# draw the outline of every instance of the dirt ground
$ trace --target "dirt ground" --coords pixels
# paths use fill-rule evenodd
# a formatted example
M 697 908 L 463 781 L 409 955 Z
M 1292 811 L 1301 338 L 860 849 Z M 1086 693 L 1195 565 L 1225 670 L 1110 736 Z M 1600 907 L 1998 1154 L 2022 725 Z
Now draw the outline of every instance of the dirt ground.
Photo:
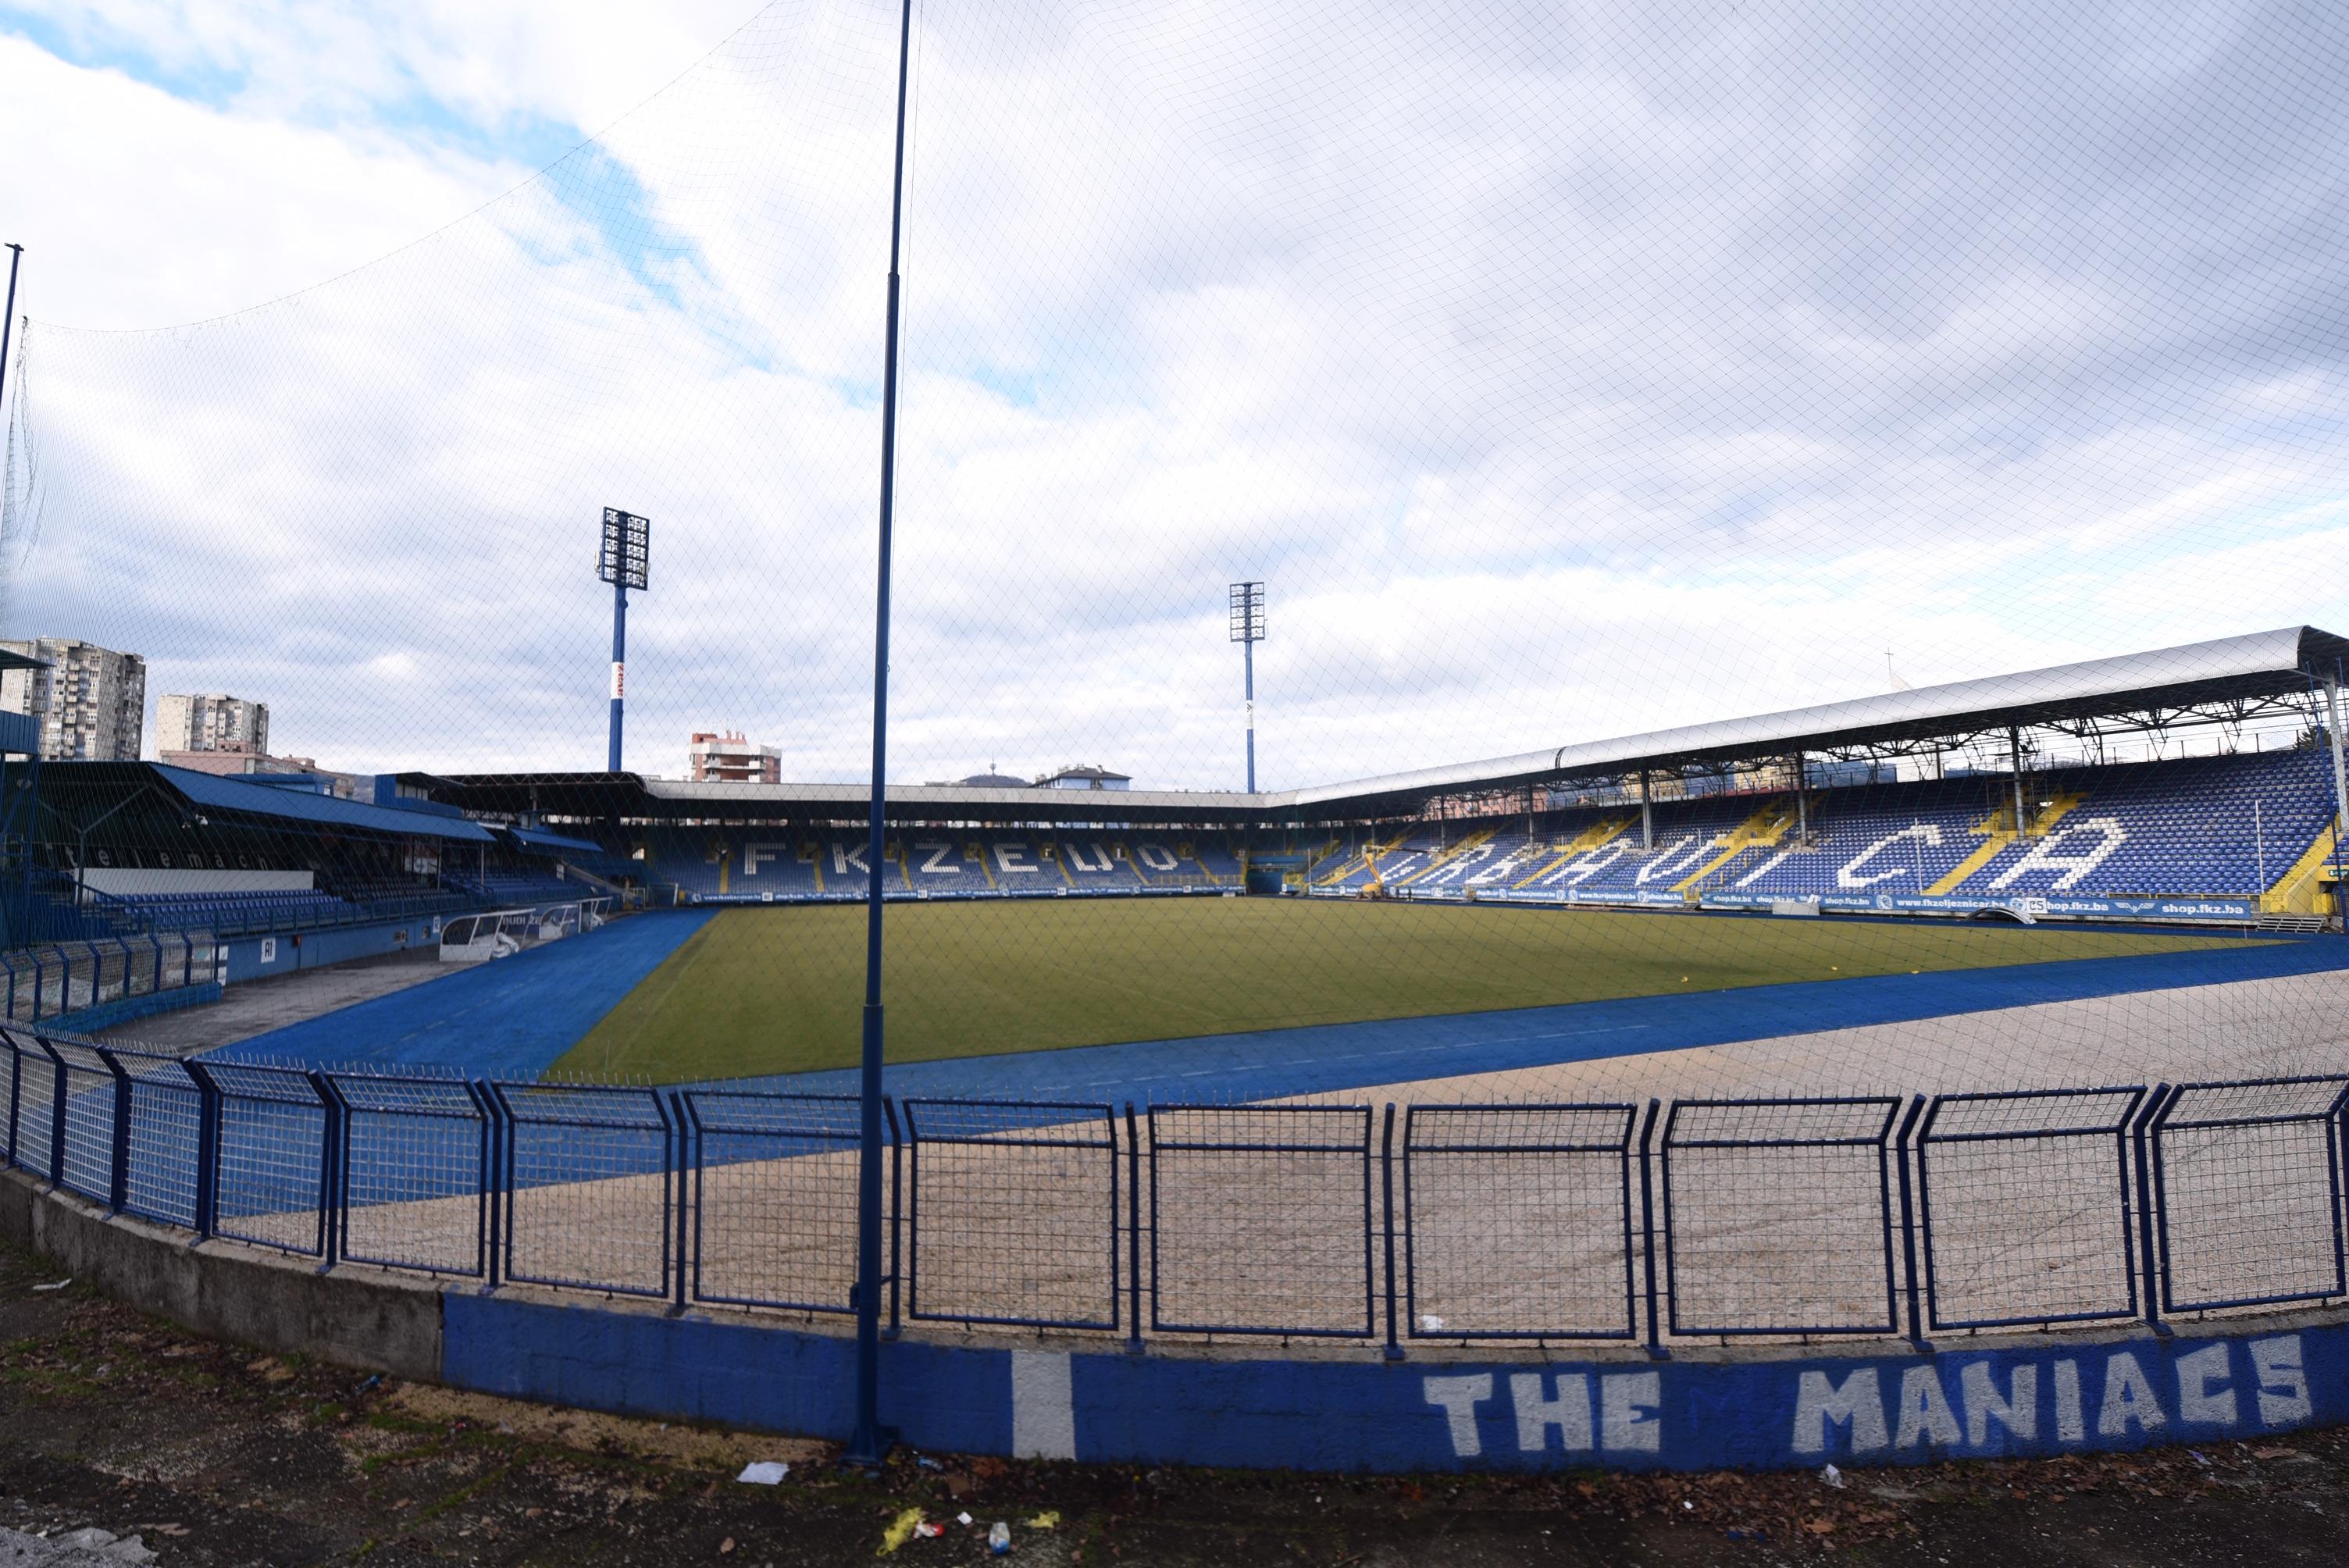
M 1585 1563 L 2333 1563 L 2349 1549 L 2349 1432 L 2124 1458 L 1852 1472 L 1837 1490 L 1814 1474 L 1633 1479 L 1572 1470 L 1534 1479 L 1364 1478 L 1028 1463 L 899 1452 L 878 1475 L 845 1469 L 826 1445 L 717 1429 L 626 1419 L 465 1395 L 202 1340 L 69 1284 L 38 1258 L 0 1246 L 0 1527 L 54 1535 L 88 1526 L 142 1538 L 165 1564 L 668 1564 L 971 1563 L 987 1557 L 986 1527 L 1010 1524 L 1010 1564 L 1323 1565 Z M 772 1488 L 737 1482 L 744 1463 L 788 1460 L 791 1473 Z M 909 1513 L 945 1528 L 936 1538 L 909 1534 Z

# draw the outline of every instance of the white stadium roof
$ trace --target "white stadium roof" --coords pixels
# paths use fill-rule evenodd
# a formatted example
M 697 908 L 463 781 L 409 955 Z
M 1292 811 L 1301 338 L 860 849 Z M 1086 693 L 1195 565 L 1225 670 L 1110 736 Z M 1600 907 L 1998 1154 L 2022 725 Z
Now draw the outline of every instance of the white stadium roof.
M 1942 748 L 2012 727 L 2158 727 L 2177 721 L 2251 717 L 2301 697 L 2349 657 L 2349 638 L 2302 626 L 1608 739 L 1577 742 L 1498 758 L 1283 791 L 1070 790 L 951 784 L 891 786 L 885 796 L 890 817 L 899 820 L 1040 821 L 1267 821 L 1398 812 L 1436 795 L 1494 791 L 1549 781 L 1714 766 L 1811 752 L 1902 751 L 1937 741 Z M 612 815 L 616 788 L 636 792 L 616 814 L 721 819 L 862 817 L 870 799 L 863 782 L 785 784 L 670 781 L 607 774 L 402 776 L 429 784 L 437 797 L 475 810 Z
M 1503 788 L 1545 780 L 1737 760 L 1970 736 L 1996 729 L 2139 714 L 2159 715 L 2212 703 L 2255 702 L 2302 690 L 2349 654 L 2349 640 L 2309 627 L 2293 627 L 2114 657 L 1875 696 L 1745 718 L 1726 720 L 1292 791 L 1284 802 L 1303 805 Z

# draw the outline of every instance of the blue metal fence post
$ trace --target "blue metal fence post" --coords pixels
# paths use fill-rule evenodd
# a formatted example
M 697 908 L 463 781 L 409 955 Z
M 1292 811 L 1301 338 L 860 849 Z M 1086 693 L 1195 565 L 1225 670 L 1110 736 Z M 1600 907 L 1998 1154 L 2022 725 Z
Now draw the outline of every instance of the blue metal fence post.
M 488 1102 L 492 1126 L 489 1134 L 489 1285 L 483 1288 L 493 1292 L 504 1282 L 512 1262 L 512 1238 L 506 1232 L 513 1219 L 507 1212 L 507 1190 L 514 1164 L 514 1109 L 505 1102 L 505 1092 L 494 1082 L 483 1082 L 481 1094 Z
M 671 1312 L 681 1315 L 688 1307 L 689 1278 L 688 1229 L 694 1205 L 688 1181 L 688 1170 L 698 1169 L 698 1150 L 689 1148 L 690 1124 L 682 1099 L 673 1092 L 665 1098 L 667 1113 L 673 1124 L 674 1155 L 671 1163 L 675 1183 L 674 1204 L 676 1260 L 674 1290 L 671 1302 Z
M 1931 1355 L 1934 1347 L 1922 1333 L 1917 1236 L 1910 1163 L 1912 1134 L 1927 1103 L 1923 1096 L 1916 1095 L 1894 1140 L 1893 1153 L 1899 1169 L 1899 1200 L 1909 1341 L 1923 1354 Z
M 2141 1255 L 2136 1274 L 2141 1274 L 2144 1292 L 2143 1315 L 2149 1327 L 2158 1335 L 2167 1336 L 2172 1332 L 2162 1319 L 2158 1296 L 2153 1181 L 2148 1153 L 2147 1127 L 2168 1101 L 2172 1086 L 2166 1082 L 2158 1084 L 2132 1121 L 2130 1140 L 2134 1150 L 2137 1243 Z
M 347 1194 L 341 1190 L 347 1175 L 347 1125 L 342 1102 L 325 1072 L 313 1071 L 304 1074 L 323 1108 L 319 1196 L 319 1273 L 332 1268 L 337 1259 L 340 1242 L 341 1205 Z
M 2168 1222 L 2169 1202 L 2162 1146 L 2164 1129 L 2184 1097 L 2188 1086 L 2180 1085 L 2145 1114 L 2146 1138 L 2150 1179 L 2150 1210 L 2154 1222 L 2149 1243 L 2148 1261 L 2158 1265 L 2149 1279 L 2148 1293 L 2165 1313 L 2173 1311 L 2174 1294 L 2170 1255 L 2171 1241 Z M 2337 1196 L 2331 1204 L 2338 1243 L 2339 1208 Z
M 95 1051 L 113 1077 L 115 1085 L 111 1116 L 108 1206 L 111 1212 L 119 1213 L 127 1206 L 131 1150 L 131 1129 L 132 1093 L 129 1075 L 115 1057 L 101 1047 Z
M 1387 1101 L 1383 1111 L 1381 1156 L 1382 1191 L 1385 1283 L 1384 1300 L 1386 1339 L 1383 1355 L 1387 1361 L 1403 1360 L 1403 1352 L 1400 1344 L 1397 1315 L 1396 1234 L 1392 1154 L 1395 1105 Z
M 904 1166 L 905 1138 L 899 1125 L 897 1107 L 890 1097 L 884 1095 L 882 1101 L 886 1135 L 890 1143 L 889 1253 L 887 1268 L 890 1290 L 889 1320 L 881 1331 L 884 1340 L 895 1340 L 901 1333 L 901 1314 L 905 1287 L 904 1284 L 906 1220 L 904 1191 Z M 907 1127 L 909 1130 L 911 1111 L 907 1113 Z
M 65 1061 L 49 1042 L 35 1037 L 52 1064 L 54 1088 L 51 1109 L 50 1156 L 48 1178 L 52 1190 L 63 1187 L 67 1140 L 67 1122 L 69 1076 Z
M 0 1124 L 0 1167 L 14 1167 L 16 1161 L 18 1121 L 25 1057 L 12 1036 L 0 1031 L 0 1051 L 7 1054 L 10 1067 L 8 1100 L 5 1109 L 5 1121 Z
M 1640 1196 L 1643 1235 L 1644 1282 L 1648 1326 L 1648 1352 L 1652 1359 L 1669 1359 L 1669 1352 L 1661 1342 L 1656 1252 L 1658 1243 L 1653 1199 L 1653 1140 L 1661 1108 L 1660 1099 L 1650 1099 L 1640 1133 Z
M 480 1080 L 465 1079 L 465 1091 L 481 1119 L 477 1148 L 476 1218 L 478 1272 L 483 1279 L 483 1292 L 495 1289 L 498 1283 L 495 1206 L 493 1199 L 499 1143 L 499 1121 L 494 1099 Z
M 702 1194 L 706 1189 L 701 1169 L 707 1159 L 707 1147 L 702 1141 L 702 1112 L 696 1108 L 690 1091 L 668 1096 L 677 1105 L 677 1308 L 683 1313 L 687 1303 L 702 1290 Z
M 1129 1273 L 1128 1288 L 1129 1331 L 1125 1346 L 1129 1354 L 1142 1355 L 1144 1346 L 1142 1330 L 1141 1172 L 1140 1149 L 1134 1109 L 1131 1100 L 1124 1103 L 1128 1173 L 1127 1210 Z
M 197 1243 L 208 1240 L 217 1232 L 218 1170 L 222 1119 L 222 1096 L 208 1069 L 199 1061 L 190 1057 L 182 1064 L 197 1088 L 199 1103 L 194 1170 L 195 1182 L 194 1220 Z
M 1123 1298 L 1123 1283 L 1121 1277 L 1121 1256 L 1120 1230 L 1123 1212 L 1115 1106 L 1104 1105 L 1101 1108 L 1104 1125 L 1104 1140 L 1109 1174 L 1108 1235 L 1109 1309 L 1107 1326 L 1112 1332 L 1118 1327 Z
M 2324 1120 L 2328 1184 L 2328 1211 L 2330 1217 L 2336 1291 L 2349 1289 L 2349 1250 L 2344 1250 L 2343 1214 L 2343 1133 L 2349 1129 L 2349 1086 L 2345 1086 L 2331 1106 Z

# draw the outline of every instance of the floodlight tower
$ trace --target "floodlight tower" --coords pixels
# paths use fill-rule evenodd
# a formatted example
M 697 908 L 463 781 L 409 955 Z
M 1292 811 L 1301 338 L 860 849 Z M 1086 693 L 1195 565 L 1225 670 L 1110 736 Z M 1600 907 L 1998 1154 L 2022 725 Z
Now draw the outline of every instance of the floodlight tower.
M 603 512 L 598 577 L 615 587 L 614 605 L 607 769 L 615 773 L 621 770 L 625 685 L 625 634 L 627 592 L 631 587 L 643 592 L 647 586 L 649 520 L 607 506 Z
M 1242 645 L 1244 653 L 1246 710 L 1247 792 L 1256 793 L 1256 737 L 1253 674 L 1253 646 L 1265 638 L 1266 613 L 1265 583 L 1259 581 L 1231 583 L 1229 591 L 1229 640 Z

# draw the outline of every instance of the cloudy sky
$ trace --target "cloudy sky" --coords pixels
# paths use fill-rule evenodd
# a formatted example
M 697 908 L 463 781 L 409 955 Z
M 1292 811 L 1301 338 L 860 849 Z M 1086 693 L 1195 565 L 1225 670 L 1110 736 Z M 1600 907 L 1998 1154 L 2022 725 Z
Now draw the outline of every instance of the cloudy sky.
M 891 775 L 902 781 L 1099 759 L 1154 785 L 1229 787 L 1239 778 L 1239 659 L 1223 624 L 1226 583 L 1265 578 L 1272 619 L 1258 661 L 1264 782 L 1306 784 L 1869 693 L 1918 685 L 2308 621 L 2349 632 L 2349 17 L 2333 4 L 1516 4 L 926 0 L 916 16 Z M 617 503 L 654 519 L 653 585 L 630 614 L 631 764 L 675 775 L 690 728 L 738 727 L 782 749 L 787 777 L 861 778 L 868 710 L 895 11 L 858 0 L 287 5 L 278 0 L 0 0 L 0 238 L 26 245 L 0 631 L 84 636 L 149 658 L 150 691 L 220 689 L 271 701 L 276 746 L 349 769 L 601 766 L 610 600 L 592 573 L 597 510 Z

